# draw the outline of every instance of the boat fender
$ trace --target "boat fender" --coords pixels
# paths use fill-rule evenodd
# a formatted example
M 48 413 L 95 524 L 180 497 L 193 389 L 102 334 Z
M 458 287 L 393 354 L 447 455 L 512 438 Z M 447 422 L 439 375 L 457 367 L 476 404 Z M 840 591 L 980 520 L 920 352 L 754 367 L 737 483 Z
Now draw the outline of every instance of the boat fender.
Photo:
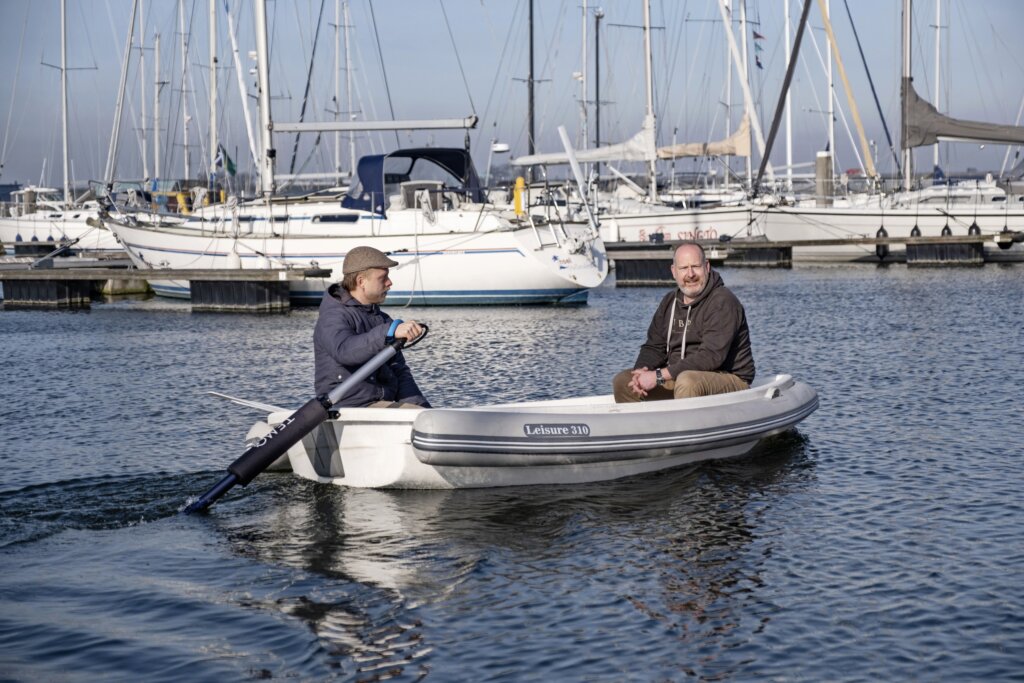
M 1013 244 L 1012 234 L 1007 225 L 1006 224 L 1000 233 L 1001 239 L 997 240 L 998 247 L 1003 250 L 1008 250 Z
M 942 237 L 943 236 L 951 236 L 952 232 L 948 224 L 948 222 L 943 228 L 941 232 Z
M 884 261 L 889 253 L 889 248 L 888 244 L 878 244 L 876 247 L 876 254 L 880 261 Z M 877 232 L 875 237 L 883 238 L 888 237 L 888 233 L 882 225 Z
M 981 232 L 980 227 L 975 220 L 971 225 L 968 230 L 968 235 L 980 235 Z
M 385 344 L 389 344 L 393 343 L 395 338 L 394 336 L 397 329 L 399 325 L 403 324 L 404 320 L 397 319 L 393 320 L 387 332 L 385 339 Z
M 910 233 L 911 238 L 912 237 L 920 237 L 921 233 L 920 229 L 917 224 L 915 224 Z

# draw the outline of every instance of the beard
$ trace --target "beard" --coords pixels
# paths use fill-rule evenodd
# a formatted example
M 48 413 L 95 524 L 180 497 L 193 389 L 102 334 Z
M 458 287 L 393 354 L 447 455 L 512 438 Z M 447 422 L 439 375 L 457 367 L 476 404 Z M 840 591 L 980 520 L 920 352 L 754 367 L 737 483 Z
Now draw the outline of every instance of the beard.
M 706 284 L 706 280 L 702 281 L 690 283 L 684 282 L 680 287 L 680 289 L 684 295 L 689 298 L 693 298 L 699 295 L 703 290 Z

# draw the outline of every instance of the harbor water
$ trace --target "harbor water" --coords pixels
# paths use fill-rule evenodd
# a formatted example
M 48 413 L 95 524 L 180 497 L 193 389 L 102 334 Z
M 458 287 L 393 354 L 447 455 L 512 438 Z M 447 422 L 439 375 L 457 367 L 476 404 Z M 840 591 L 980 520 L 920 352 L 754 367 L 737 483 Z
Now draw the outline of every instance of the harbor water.
M 312 395 L 314 308 L 277 316 L 193 314 L 185 304 L 154 299 L 98 303 L 88 312 L 0 311 L 3 364 L 0 449 L 0 681 L 428 680 L 725 681 L 1021 680 L 1024 669 L 1024 381 L 1024 266 L 990 266 L 974 269 L 908 269 L 903 266 L 801 266 L 790 271 L 722 269 L 723 278 L 745 303 L 759 375 L 788 372 L 816 387 L 822 405 L 798 429 L 763 442 L 747 457 L 597 484 L 453 491 L 347 490 L 270 472 L 232 491 L 205 515 L 179 515 L 186 501 L 209 488 L 244 448 L 243 437 L 260 413 L 207 395 L 214 390 L 281 406 L 298 406 Z M 609 283 L 594 291 L 584 308 L 384 308 L 397 317 L 427 321 L 432 334 L 407 355 L 435 407 L 606 393 L 613 373 L 632 364 L 663 288 L 618 289 Z

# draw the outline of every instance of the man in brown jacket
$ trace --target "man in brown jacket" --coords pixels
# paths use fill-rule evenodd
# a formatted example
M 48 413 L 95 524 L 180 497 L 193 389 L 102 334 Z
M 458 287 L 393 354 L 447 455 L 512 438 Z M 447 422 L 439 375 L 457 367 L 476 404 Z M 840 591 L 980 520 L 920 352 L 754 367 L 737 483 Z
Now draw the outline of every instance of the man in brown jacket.
M 671 271 L 678 287 L 664 297 L 655 313 L 633 369 L 620 372 L 612 379 L 616 403 L 701 396 L 747 389 L 756 374 L 744 308 L 736 297 L 724 284 L 719 274 L 711 269 L 702 247 L 695 243 L 682 243 L 675 251 Z

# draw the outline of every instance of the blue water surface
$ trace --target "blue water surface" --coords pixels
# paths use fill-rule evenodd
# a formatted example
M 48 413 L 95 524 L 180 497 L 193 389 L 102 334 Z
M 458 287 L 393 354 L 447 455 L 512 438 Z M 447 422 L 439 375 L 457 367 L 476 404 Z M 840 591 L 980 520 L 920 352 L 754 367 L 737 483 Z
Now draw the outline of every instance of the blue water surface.
M 1024 669 L 1024 370 L 1021 363 L 1024 267 L 990 265 L 975 269 L 909 269 L 904 266 L 801 266 L 789 271 L 724 269 L 723 276 L 746 306 L 759 374 L 788 372 L 817 388 L 822 406 L 797 429 L 761 443 L 748 457 L 590 485 L 447 491 L 348 490 L 272 473 L 230 493 L 205 516 L 178 515 L 184 501 L 211 486 L 236 456 L 257 412 L 207 396 L 210 389 L 282 406 L 298 406 L 312 394 L 314 308 L 279 316 L 191 314 L 187 304 L 153 300 L 96 303 L 89 312 L 2 311 L 3 387 L 0 408 L 0 681 L 417 680 L 718 681 L 1021 680 Z M 407 356 L 435 406 L 606 393 L 613 373 L 632 364 L 662 288 L 617 289 L 610 283 L 594 291 L 585 308 L 391 308 L 393 316 L 428 321 L 432 335 Z

